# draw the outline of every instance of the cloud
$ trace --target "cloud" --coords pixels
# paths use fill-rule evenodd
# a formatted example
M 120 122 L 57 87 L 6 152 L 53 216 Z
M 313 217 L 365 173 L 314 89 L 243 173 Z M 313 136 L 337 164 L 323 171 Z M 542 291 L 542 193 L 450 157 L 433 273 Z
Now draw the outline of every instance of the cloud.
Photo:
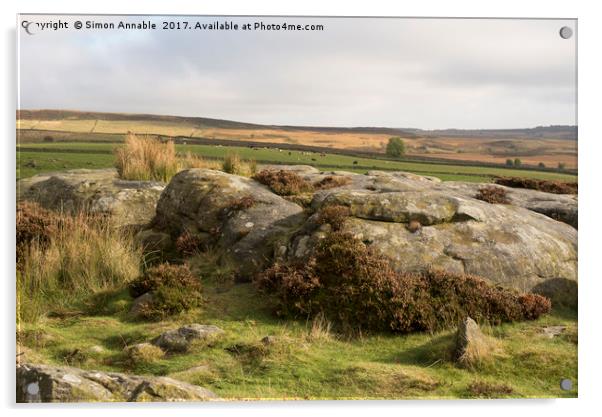
M 251 18 L 227 18 L 240 24 L 261 20 L 268 23 L 323 24 L 325 31 L 307 32 L 272 31 L 200 32 L 195 30 L 167 31 L 70 30 L 37 32 L 33 37 L 20 32 L 20 108 L 64 108 L 97 111 L 136 112 L 210 117 L 270 124 L 341 126 L 376 126 L 438 128 L 507 128 L 554 124 L 575 124 L 576 39 L 562 40 L 557 32 L 564 24 L 575 28 L 575 21 L 541 20 L 298 18 Z M 113 21 L 142 21 L 149 17 L 70 17 L 59 17 L 72 23 L 76 20 Z M 44 21 L 59 20 L 58 16 L 20 16 L 24 20 Z M 173 20 L 212 22 L 218 18 L 169 17 Z M 163 17 L 152 17 L 160 28 Z

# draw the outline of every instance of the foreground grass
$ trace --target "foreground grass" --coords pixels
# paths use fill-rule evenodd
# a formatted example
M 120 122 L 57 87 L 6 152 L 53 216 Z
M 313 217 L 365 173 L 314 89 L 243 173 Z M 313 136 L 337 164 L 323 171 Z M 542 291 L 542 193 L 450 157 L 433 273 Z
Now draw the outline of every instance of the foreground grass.
M 86 368 L 169 376 L 206 387 L 228 399 L 456 398 L 482 397 L 575 397 L 577 393 L 577 320 L 573 313 L 558 312 L 537 321 L 504 325 L 484 330 L 499 340 L 501 351 L 492 361 L 472 370 L 459 368 L 449 360 L 449 349 L 453 342 L 453 332 L 447 331 L 434 334 L 390 335 L 366 335 L 352 339 L 340 337 L 320 327 L 301 321 L 280 321 L 271 314 L 271 301 L 257 293 L 251 284 L 223 286 L 205 282 L 206 307 L 166 321 L 152 323 L 128 321 L 126 313 L 130 300 L 126 292 L 116 293 L 105 309 L 104 315 L 88 316 L 83 314 L 59 318 L 46 318 L 35 324 L 20 324 L 19 335 L 28 357 L 38 361 L 56 364 L 70 364 Z M 198 346 L 189 353 L 168 356 L 151 363 L 130 366 L 123 361 L 123 347 L 148 340 L 165 330 L 190 321 L 218 325 L 226 331 L 226 336 L 208 345 Z M 550 340 L 541 334 L 541 328 L 547 325 L 564 325 L 568 327 L 563 335 Z M 561 378 L 571 378 L 575 388 L 567 393 L 559 388 Z M 261 338 L 267 335 L 276 336 L 275 342 L 261 349 Z M 236 354 L 226 349 L 235 345 L 249 348 Z M 102 353 L 91 349 L 92 345 L 103 347 Z M 475 383 L 481 388 L 475 393 Z
M 289 151 L 267 148 L 230 147 L 203 145 L 175 145 L 179 154 L 190 153 L 208 158 L 217 158 L 222 159 L 230 152 L 236 152 L 242 159 L 249 160 L 253 159 L 260 163 L 305 164 L 312 165 L 324 170 L 344 170 L 362 173 L 372 170 L 397 170 L 435 176 L 445 180 L 451 180 L 477 182 L 490 182 L 493 176 L 510 176 L 567 181 L 576 181 L 576 175 L 553 172 L 459 165 L 440 163 L 425 163 L 364 158 L 358 158 L 344 155 L 311 153 L 298 151 Z M 117 145 L 107 143 L 59 142 L 57 143 L 28 143 L 23 145 L 24 152 L 17 148 L 18 156 L 17 177 L 23 178 L 39 173 L 57 170 L 57 165 L 63 169 L 98 167 L 113 167 L 112 150 Z M 35 161 L 36 167 L 29 167 L 31 161 Z

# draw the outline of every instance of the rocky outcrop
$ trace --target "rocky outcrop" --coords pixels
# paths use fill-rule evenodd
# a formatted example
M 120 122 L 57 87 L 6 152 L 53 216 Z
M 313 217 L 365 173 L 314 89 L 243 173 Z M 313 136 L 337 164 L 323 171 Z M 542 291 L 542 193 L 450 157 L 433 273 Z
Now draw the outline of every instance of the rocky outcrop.
M 522 207 L 535 212 L 543 214 L 551 218 L 568 224 L 576 228 L 578 225 L 578 207 L 577 196 L 569 194 L 553 194 L 530 189 L 514 188 L 498 185 L 487 185 L 490 187 L 495 187 L 505 190 L 510 205 Z M 451 190 L 467 197 L 475 197 L 484 184 L 457 182 L 446 182 L 442 184 L 444 190 Z
M 218 397 L 207 389 L 165 377 L 140 376 L 106 372 L 81 370 L 77 368 L 30 364 L 21 364 L 16 371 L 16 402 L 105 402 L 114 401 L 118 402 L 183 401 L 197 401 L 214 400 Z
M 575 228 L 519 205 L 492 204 L 476 199 L 475 195 L 481 184 L 449 183 L 403 173 L 370 172 L 367 176 L 340 172 L 335 175 L 347 175 L 352 181 L 345 186 L 316 192 L 311 203 L 312 210 L 317 212 L 326 205 L 341 205 L 347 207 L 351 215 L 344 225 L 344 229 L 390 259 L 395 268 L 401 271 L 423 271 L 428 268 L 438 268 L 452 272 L 478 275 L 492 282 L 523 291 L 535 290 L 553 299 L 557 298 L 576 297 L 577 267 L 577 232 Z M 290 260 L 307 259 L 316 244 L 330 229 L 329 225 L 320 224 L 315 213 L 292 238 L 288 246 L 280 249 L 279 253 Z M 524 206 L 546 199 L 561 207 L 576 211 L 576 202 L 573 196 L 549 194 L 531 190 L 509 190 L 509 197 L 515 201 L 522 201 Z M 306 180 L 317 179 L 323 174 L 305 172 Z M 572 304 L 574 300 L 563 300 L 563 304 Z M 567 287 L 574 290 L 566 292 Z
M 51 174 L 42 174 L 21 180 L 17 184 L 17 199 L 35 201 L 45 208 L 55 210 L 61 210 L 72 213 L 82 210 L 92 213 L 110 216 L 116 226 L 133 227 L 139 227 L 145 225 L 153 218 L 157 202 L 165 186 L 161 183 L 145 181 L 129 181 L 118 179 L 116 170 L 112 169 L 92 170 L 81 169 Z
M 164 232 L 170 235 L 173 241 L 185 233 L 198 239 L 200 245 L 211 245 L 220 248 L 236 262 L 242 275 L 250 275 L 263 267 L 272 255 L 272 242 L 286 237 L 287 233 L 304 221 L 305 216 L 301 207 L 274 194 L 267 188 L 251 179 L 218 171 L 203 169 L 192 169 L 178 173 L 169 184 L 158 202 L 154 224 L 155 231 Z
M 183 352 L 187 351 L 190 345 L 196 341 L 205 340 L 218 336 L 224 333 L 224 331 L 218 327 L 213 325 L 204 325 L 195 323 L 184 326 L 177 329 L 166 331 L 151 341 L 152 344 L 168 352 Z
M 348 208 L 351 216 L 344 226 L 346 230 L 389 258 L 397 270 L 418 272 L 433 267 L 453 272 L 478 275 L 492 282 L 525 291 L 535 290 L 553 299 L 558 295 L 571 298 L 562 300 L 562 304 L 575 304 L 577 276 L 577 231 L 570 224 L 576 225 L 577 205 L 575 196 L 551 194 L 533 190 L 505 188 L 511 204 L 491 204 L 475 198 L 483 184 L 444 182 L 432 177 L 424 177 L 409 173 L 372 171 L 365 175 L 340 171 L 322 172 L 310 166 L 267 166 L 261 168 L 293 170 L 311 184 L 318 184 L 327 177 L 345 177 L 345 181 L 332 181 L 334 188 L 316 190 L 309 204 L 309 214 L 327 205 L 342 205 Z M 159 200 L 153 231 L 140 232 L 141 240 L 156 242 L 155 246 L 165 245 L 167 235 L 172 243 L 184 233 L 193 235 L 200 243 L 219 248 L 232 257 L 242 273 L 249 277 L 268 264 L 274 256 L 285 259 L 307 259 L 315 245 L 329 230 L 329 225 L 318 222 L 317 213 L 309 217 L 300 206 L 272 193 L 268 188 L 250 179 L 213 170 L 191 169 L 180 173 L 174 177 Z

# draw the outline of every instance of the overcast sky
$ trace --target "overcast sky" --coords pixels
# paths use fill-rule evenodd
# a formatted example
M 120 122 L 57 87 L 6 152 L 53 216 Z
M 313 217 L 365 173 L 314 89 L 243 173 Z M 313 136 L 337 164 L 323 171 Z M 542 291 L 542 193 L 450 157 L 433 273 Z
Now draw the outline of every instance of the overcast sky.
M 198 116 L 268 124 L 331 126 L 370 126 L 435 128 L 516 128 L 555 124 L 575 124 L 576 63 L 576 35 L 566 41 L 559 36 L 559 29 L 566 25 L 576 30 L 576 21 L 567 20 L 354 19 L 318 18 L 244 18 L 171 17 L 167 20 L 205 23 L 229 20 L 241 24 L 262 21 L 266 23 L 323 24 L 325 30 L 310 32 L 161 30 L 163 17 L 151 17 L 159 29 L 152 31 L 111 30 L 75 30 L 74 21 L 144 21 L 149 17 L 79 17 L 61 17 L 70 24 L 68 30 L 42 31 L 34 25 L 29 26 L 34 35 L 27 35 L 22 27 L 18 27 L 20 62 L 20 109 L 43 108 Z M 39 22 L 58 21 L 60 16 L 21 16 L 21 20 Z

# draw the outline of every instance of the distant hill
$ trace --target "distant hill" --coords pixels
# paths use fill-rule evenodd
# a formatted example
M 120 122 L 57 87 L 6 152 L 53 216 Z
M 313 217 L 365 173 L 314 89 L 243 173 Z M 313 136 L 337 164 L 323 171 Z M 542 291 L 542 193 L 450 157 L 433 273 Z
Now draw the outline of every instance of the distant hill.
M 543 138 L 556 139 L 577 140 L 578 130 L 576 126 L 540 126 L 532 128 L 516 129 L 449 129 L 429 130 L 410 128 L 371 127 L 335 127 L 313 126 L 267 125 L 200 117 L 191 117 L 145 114 L 89 112 L 66 110 L 17 110 L 16 118 L 22 120 L 86 120 L 127 121 L 180 123 L 188 125 L 196 125 L 208 128 L 233 129 L 278 129 L 284 131 L 311 131 L 329 133 L 353 133 L 376 134 L 414 138 L 421 137 L 425 138 L 450 137 L 498 139 L 510 138 L 531 139 L 539 139 Z

